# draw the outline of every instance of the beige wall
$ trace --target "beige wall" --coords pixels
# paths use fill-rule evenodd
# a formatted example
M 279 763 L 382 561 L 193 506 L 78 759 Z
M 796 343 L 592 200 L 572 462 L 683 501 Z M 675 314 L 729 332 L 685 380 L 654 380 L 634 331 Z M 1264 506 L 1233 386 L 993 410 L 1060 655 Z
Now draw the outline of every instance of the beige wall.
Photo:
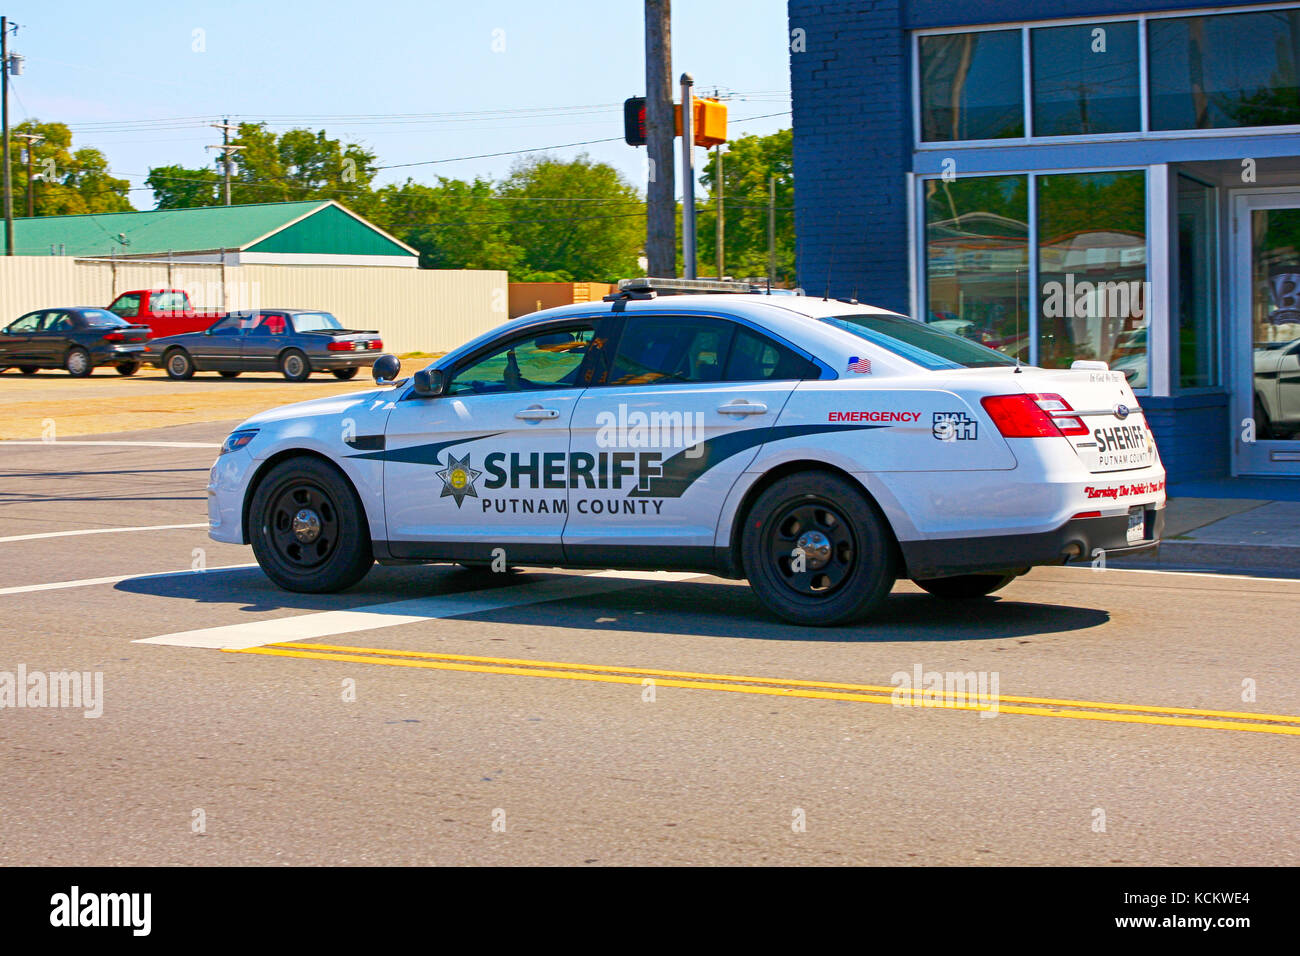
M 444 352 L 507 320 L 507 277 L 505 271 L 433 270 L 355 266 L 248 265 L 223 267 L 215 264 L 104 261 L 40 256 L 0 257 L 0 322 L 7 322 L 30 310 L 55 306 L 107 306 L 116 294 L 134 289 L 172 287 L 186 289 L 197 308 L 209 310 L 236 308 L 310 308 L 333 312 L 347 327 L 379 330 L 389 352 Z
M 513 318 L 541 310 L 574 303 L 599 301 L 607 294 L 616 290 L 617 286 L 606 283 L 584 282 L 511 282 L 509 286 L 509 316 Z

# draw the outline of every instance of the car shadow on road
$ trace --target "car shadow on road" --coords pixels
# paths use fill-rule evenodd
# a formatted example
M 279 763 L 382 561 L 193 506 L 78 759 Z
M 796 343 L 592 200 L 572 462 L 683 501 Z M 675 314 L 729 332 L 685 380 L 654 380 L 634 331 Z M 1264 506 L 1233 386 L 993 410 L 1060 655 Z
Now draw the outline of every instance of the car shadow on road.
M 1086 630 L 1109 622 L 1109 612 L 1098 608 L 1022 602 L 999 596 L 968 601 L 947 601 L 923 594 L 896 591 L 870 620 L 859 625 L 819 628 L 789 624 L 771 617 L 745 583 L 706 578 L 696 581 L 640 585 L 603 594 L 545 600 L 453 616 L 457 619 L 497 623 L 508 626 L 569 628 L 578 630 L 690 635 L 761 640 L 835 642 L 894 642 L 994 640 Z M 558 577 L 548 572 L 498 574 L 449 566 L 376 567 L 360 584 L 342 594 L 298 594 L 280 590 L 256 568 L 197 574 L 133 578 L 118 583 L 115 589 L 213 606 L 221 605 L 251 614 L 285 610 L 316 611 L 356 609 L 383 610 L 376 606 L 420 598 L 481 592 Z

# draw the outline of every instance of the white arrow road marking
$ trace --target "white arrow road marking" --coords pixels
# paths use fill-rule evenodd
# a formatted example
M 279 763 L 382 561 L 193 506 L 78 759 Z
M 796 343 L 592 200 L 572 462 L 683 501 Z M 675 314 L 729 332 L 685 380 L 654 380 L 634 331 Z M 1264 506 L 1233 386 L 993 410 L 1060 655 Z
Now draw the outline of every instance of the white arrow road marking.
M 139 643 L 218 649 L 243 649 L 290 640 L 301 641 L 553 600 L 587 597 L 656 583 L 680 581 L 704 576 L 696 573 L 672 572 L 606 571 L 588 574 L 572 574 L 488 590 L 439 595 L 343 610 L 322 612 L 181 632 L 133 641 Z
M 206 521 L 202 523 L 180 524 L 149 526 L 134 526 L 62 531 L 38 533 L 0 537 L 0 543 L 60 537 L 139 531 L 150 531 L 206 528 L 210 526 Z
M 0 595 L 16 594 L 117 583 L 129 580 L 140 580 L 188 575 L 200 575 L 232 570 L 239 570 L 257 567 L 256 563 L 208 568 L 203 570 L 185 570 L 139 574 L 131 574 L 58 582 L 0 588 Z

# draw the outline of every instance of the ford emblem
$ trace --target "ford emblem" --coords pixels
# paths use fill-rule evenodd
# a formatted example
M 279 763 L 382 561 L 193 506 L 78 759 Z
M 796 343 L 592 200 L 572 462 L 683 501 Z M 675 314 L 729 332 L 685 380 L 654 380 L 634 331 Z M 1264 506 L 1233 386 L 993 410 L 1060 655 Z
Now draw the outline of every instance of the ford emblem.
M 1130 410 L 1128 406 L 1122 403 L 1115 406 L 1114 413 L 1115 417 L 1121 420 L 1125 419 L 1130 415 Z

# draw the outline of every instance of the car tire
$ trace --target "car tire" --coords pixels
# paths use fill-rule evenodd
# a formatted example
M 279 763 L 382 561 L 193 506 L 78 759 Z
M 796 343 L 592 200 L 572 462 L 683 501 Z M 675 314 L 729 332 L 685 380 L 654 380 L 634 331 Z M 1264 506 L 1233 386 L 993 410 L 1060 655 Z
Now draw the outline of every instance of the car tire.
M 349 368 L 332 370 L 333 376 L 340 380 L 350 380 L 356 377 L 359 370 L 356 366 Z
M 307 380 L 311 373 L 311 367 L 306 355 L 298 349 L 288 349 L 281 355 L 279 365 L 285 379 L 292 382 L 301 382 Z
M 122 362 L 115 365 L 115 369 L 119 375 L 126 377 L 132 376 L 140 369 L 140 362 Z
M 28 365 L 26 366 L 19 366 L 20 373 L 25 376 L 34 376 L 39 370 L 37 366 L 32 366 Z
M 64 368 L 71 376 L 79 378 L 89 376 L 93 371 L 94 367 L 89 353 L 86 349 L 74 346 L 67 352 L 64 362 Z
M 187 380 L 192 378 L 195 372 L 194 363 L 188 352 L 181 348 L 173 348 L 164 355 L 163 366 L 170 378 L 177 380 Z
M 969 600 L 985 597 L 1003 588 L 1013 581 L 1019 575 L 991 573 L 989 574 L 970 574 L 923 580 L 913 580 L 915 584 L 928 593 L 939 598 L 954 600 Z
M 262 569 L 272 581 L 285 590 L 307 593 L 331 593 L 350 587 L 367 574 L 374 560 L 365 509 L 351 485 L 334 466 L 313 457 L 295 457 L 275 465 L 257 486 L 250 503 L 249 528 L 254 555 Z
M 791 623 L 817 627 L 845 624 L 863 619 L 884 602 L 897 578 L 897 545 L 883 515 L 858 485 L 840 476 L 823 472 L 801 472 L 779 479 L 759 495 L 744 520 L 741 546 L 742 568 L 761 603 L 779 617 Z M 803 549 L 803 571 L 797 567 L 795 551 Z
M 223 370 L 218 373 L 222 378 L 231 379 L 238 378 L 242 371 L 234 370 Z

